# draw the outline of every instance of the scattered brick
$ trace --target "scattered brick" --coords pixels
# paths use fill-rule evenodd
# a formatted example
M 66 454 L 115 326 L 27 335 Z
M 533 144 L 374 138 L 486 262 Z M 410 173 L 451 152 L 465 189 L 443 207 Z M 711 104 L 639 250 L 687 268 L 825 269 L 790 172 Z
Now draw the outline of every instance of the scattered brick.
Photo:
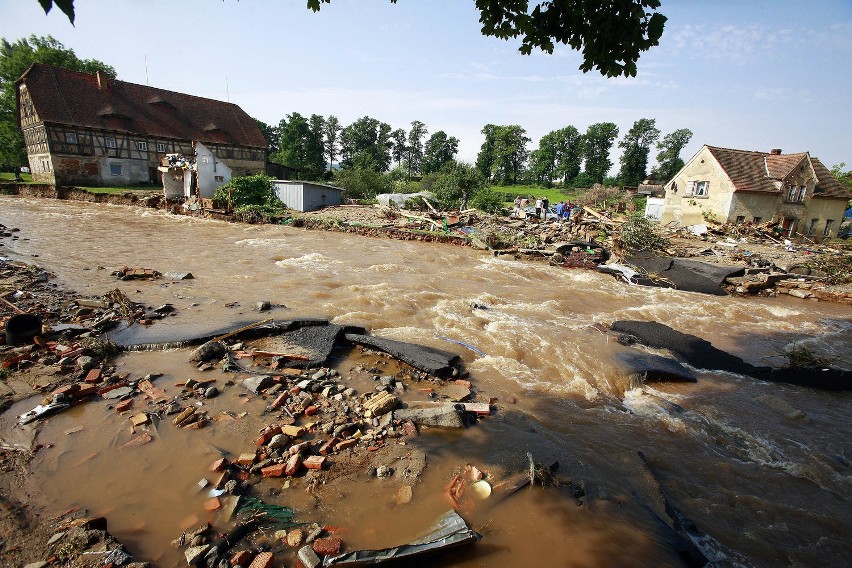
M 351 438 L 340 442 L 337 444 L 335 449 L 341 451 L 355 446 L 358 442 L 358 440 L 354 438 Z
M 231 557 L 230 562 L 230 566 L 247 566 L 252 557 L 253 553 L 248 550 L 242 550 L 237 552 Z
M 304 466 L 308 469 L 322 470 L 327 460 L 326 456 L 310 456 L 304 460 Z
M 148 423 L 150 419 L 147 414 L 143 412 L 144 413 L 139 413 L 131 417 L 131 423 L 135 426 L 140 426 Z
M 217 496 L 209 499 L 204 502 L 204 507 L 206 511 L 210 512 L 215 511 L 221 508 L 221 503 Z
M 287 463 L 282 463 L 280 464 L 276 464 L 262 468 L 261 473 L 264 478 L 281 477 L 285 475 L 287 467 Z
M 84 380 L 87 383 L 94 384 L 102 382 L 101 375 L 101 368 L 92 368 L 87 374 Z
M 249 568 L 274 568 L 274 556 L 272 552 L 262 552 L 257 555 L 251 563 Z
M 342 540 L 336 537 L 327 537 L 325 538 L 320 538 L 315 540 L 312 545 L 313 550 L 318 554 L 322 556 L 335 556 L 339 554 L 342 548 L 343 544 Z
M 239 455 L 235 463 L 239 465 L 246 466 L 250 466 L 254 463 L 256 455 L 255 453 L 244 453 Z
M 221 458 L 213 463 L 210 467 L 208 471 L 215 472 L 223 472 L 227 467 L 229 461 L 225 458 Z
M 287 460 L 285 470 L 285 474 L 288 476 L 292 476 L 299 472 L 302 465 L 302 458 L 298 453 L 293 455 Z
M 118 412 L 123 412 L 128 410 L 132 408 L 133 404 L 133 399 L 128 399 L 118 403 L 114 409 Z
M 324 456 L 332 452 L 335 448 L 335 446 L 341 441 L 338 437 L 333 437 L 322 445 L 319 450 L 319 455 Z

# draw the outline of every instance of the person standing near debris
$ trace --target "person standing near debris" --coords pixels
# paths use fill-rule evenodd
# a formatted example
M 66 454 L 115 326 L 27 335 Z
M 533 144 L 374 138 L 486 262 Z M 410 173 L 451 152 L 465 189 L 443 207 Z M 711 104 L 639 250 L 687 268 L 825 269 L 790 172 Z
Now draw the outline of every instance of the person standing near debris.
M 537 198 L 535 203 L 536 219 L 540 219 L 541 215 L 542 205 L 542 200 L 541 198 Z
M 521 203 L 522 201 L 520 195 L 517 195 L 514 201 L 514 208 L 512 214 L 513 218 L 514 217 L 520 218 Z
M 564 211 L 564 203 L 562 202 L 558 202 L 556 206 L 556 213 L 558 222 L 560 225 L 563 223 Z
M 547 196 L 542 197 L 542 206 L 543 212 L 542 219 L 546 221 L 547 219 L 547 215 L 549 211 L 549 200 Z
M 566 223 L 570 223 L 571 212 L 572 210 L 572 205 L 570 201 L 566 201 L 564 204 L 564 219 Z

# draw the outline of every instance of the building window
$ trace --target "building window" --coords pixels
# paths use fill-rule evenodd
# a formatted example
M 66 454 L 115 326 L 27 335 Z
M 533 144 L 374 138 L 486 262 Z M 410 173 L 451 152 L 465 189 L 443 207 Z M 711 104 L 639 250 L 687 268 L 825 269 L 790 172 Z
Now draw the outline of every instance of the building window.
M 757 224 L 761 223 L 762 219 L 762 217 L 754 217 L 753 219 L 753 223 L 756 224 Z
M 139 142 L 137 143 L 139 151 L 147 151 L 147 142 Z
M 42 160 L 41 163 L 42 167 L 42 171 L 46 173 L 51 171 L 50 162 L 49 160 Z
M 745 222 L 745 216 L 737 216 L 735 220 L 735 222 L 737 225 L 742 224 Z
M 117 147 L 116 139 L 114 138 L 108 137 L 106 138 L 105 139 L 105 144 L 106 148 L 111 149 L 116 149 Z
M 802 186 L 801 188 L 797 188 L 794 184 L 788 187 L 786 199 L 787 202 L 794 203 L 799 203 L 803 200 L 806 190 L 806 186 Z
M 76 144 L 78 143 L 77 134 L 73 132 L 66 132 L 65 135 L 65 139 L 66 143 L 71 144 Z
M 807 235 L 814 235 L 816 231 L 816 229 L 819 219 L 817 218 L 812 218 L 808 227 Z
M 234 150 L 231 148 L 229 148 L 225 150 L 225 152 L 226 158 L 230 158 L 228 159 L 234 158 Z
M 112 176 L 119 176 L 123 175 L 123 169 L 122 164 L 114 163 L 110 163 L 110 172 Z
M 832 224 L 833 226 L 834 221 L 833 219 L 827 219 L 823 234 L 824 237 L 828 237 L 830 235 Z
M 684 197 L 708 197 L 709 181 L 691 181 L 687 183 L 687 189 Z
M 163 143 L 157 143 L 156 148 L 157 146 L 157 152 L 160 153 L 165 153 L 166 151 L 166 145 Z
M 216 175 L 218 176 L 214 176 L 215 181 L 218 182 L 224 182 L 224 176 L 220 176 Z

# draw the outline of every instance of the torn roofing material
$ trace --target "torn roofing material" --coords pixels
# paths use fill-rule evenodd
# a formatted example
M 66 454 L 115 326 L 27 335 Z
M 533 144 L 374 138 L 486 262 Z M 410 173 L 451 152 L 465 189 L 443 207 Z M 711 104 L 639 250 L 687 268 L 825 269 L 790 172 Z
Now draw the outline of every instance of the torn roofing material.
M 375 550 L 363 550 L 325 558 L 322 566 L 364 566 L 381 564 L 387 562 L 423 556 L 479 541 L 482 535 L 470 529 L 464 519 L 452 509 L 440 517 L 427 534 L 410 543 L 390 548 Z

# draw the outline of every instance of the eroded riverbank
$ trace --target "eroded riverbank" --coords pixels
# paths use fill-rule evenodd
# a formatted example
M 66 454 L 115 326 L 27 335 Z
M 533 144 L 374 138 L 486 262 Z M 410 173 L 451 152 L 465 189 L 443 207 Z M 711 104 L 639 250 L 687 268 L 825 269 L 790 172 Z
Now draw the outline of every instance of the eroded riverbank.
M 655 506 L 653 489 L 635 452 L 642 448 L 658 469 L 673 498 L 703 530 L 759 565 L 819 563 L 840 566 L 851 554 L 842 534 L 849 519 L 849 397 L 699 371 L 699 384 L 635 388 L 611 361 L 621 348 L 590 325 L 622 319 L 651 319 L 705 338 L 757 365 L 779 355 L 787 344 L 803 338 L 829 356 L 850 361 L 850 312 L 846 307 L 797 301 L 705 297 L 683 292 L 621 286 L 608 276 L 521 263 L 446 245 L 401 242 L 266 226 L 242 226 L 121 207 L 2 198 L 1 223 L 21 228 L 21 239 L 7 246 L 8 255 L 37 262 L 56 274 L 59 282 L 85 295 L 100 295 L 115 287 L 147 305 L 174 304 L 179 313 L 165 323 L 225 321 L 250 316 L 257 300 L 285 305 L 274 314 L 285 318 L 317 316 L 368 328 L 378 335 L 457 351 L 484 397 L 516 400 L 460 437 L 420 436 L 431 458 L 409 509 L 394 506 L 381 480 L 365 477 L 344 488 L 320 510 L 352 532 L 345 540 L 355 548 L 395 544 L 426 527 L 447 505 L 442 491 L 452 472 L 469 462 L 496 475 L 521 470 L 529 450 L 538 461 L 559 460 L 565 478 L 584 481 L 589 496 L 580 507 L 571 487 L 535 489 L 491 508 L 487 502 L 464 516 L 486 539 L 447 563 L 496 566 L 524 563 L 606 565 L 678 565 L 679 560 L 647 506 Z M 213 461 L 197 436 L 227 435 L 225 427 L 174 435 L 168 444 L 147 444 L 135 458 L 117 459 L 110 453 L 72 467 L 126 427 L 126 420 L 92 404 L 49 420 L 42 435 L 54 445 L 33 463 L 33 474 L 45 488 L 57 477 L 69 475 L 76 482 L 44 501 L 53 513 L 77 503 L 112 519 L 115 533 L 143 558 L 165 566 L 183 562 L 167 547 L 186 511 L 204 514 L 201 497 L 187 492 Z M 163 372 L 166 386 L 187 379 L 186 352 L 131 354 L 118 360 L 123 369 L 141 374 Z M 149 266 L 164 272 L 192 272 L 196 279 L 178 282 L 119 282 L 99 266 Z M 767 393 L 787 401 L 810 417 L 807 423 L 782 417 L 758 400 Z M 300 509 L 305 493 L 297 488 L 284 496 L 301 515 L 313 512 L 310 502 Z M 484 357 L 435 336 L 464 341 L 485 353 Z M 66 435 L 78 422 L 104 425 Z

